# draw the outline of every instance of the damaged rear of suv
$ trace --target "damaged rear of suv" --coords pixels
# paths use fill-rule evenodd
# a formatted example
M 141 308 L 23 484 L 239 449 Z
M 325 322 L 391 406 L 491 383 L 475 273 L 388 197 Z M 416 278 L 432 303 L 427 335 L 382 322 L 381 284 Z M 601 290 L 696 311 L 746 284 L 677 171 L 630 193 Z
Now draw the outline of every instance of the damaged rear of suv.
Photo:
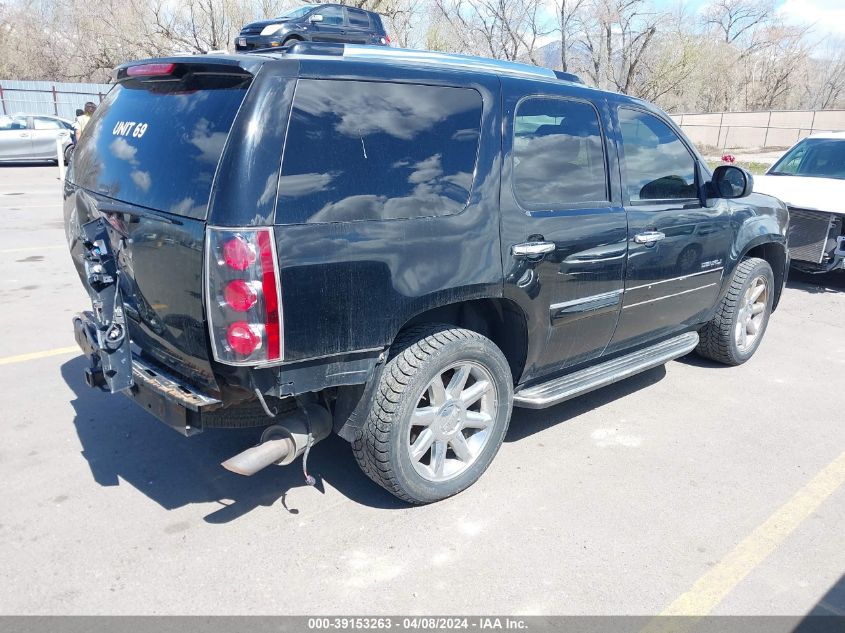
M 424 262 L 429 240 L 402 237 L 408 228 L 391 220 L 414 219 L 424 229 L 431 216 L 452 216 L 437 232 L 451 236 L 444 246 L 456 253 L 461 243 L 481 243 L 491 267 L 472 278 L 479 296 L 501 281 L 494 215 L 484 217 L 482 234 L 466 241 L 458 235 L 473 228 L 457 215 L 467 206 L 479 148 L 483 98 L 477 89 L 430 85 L 418 80 L 433 74 L 416 70 L 417 80 L 405 83 L 329 80 L 320 62 L 291 55 L 250 55 L 159 59 L 118 68 L 115 86 L 100 106 L 77 153 L 65 187 L 65 226 L 73 260 L 92 301 L 92 309 L 74 317 L 75 339 L 91 361 L 84 377 L 90 386 L 132 397 L 140 406 L 187 436 L 211 428 L 265 427 L 259 444 L 222 465 L 247 476 L 272 463 L 287 464 L 333 431 L 354 442 L 372 393 L 373 381 L 403 320 L 442 302 L 442 295 L 456 292 L 444 271 L 425 265 L 433 277 L 421 282 L 414 269 Z M 342 171 L 344 152 L 354 152 L 358 165 Z M 446 152 L 436 149 L 443 138 L 452 139 Z M 390 265 L 400 247 L 406 254 Z M 335 156 L 324 155 L 329 144 Z
M 710 169 L 667 115 L 642 101 L 585 87 L 575 77 L 534 67 L 460 56 L 360 46 L 298 43 L 285 52 L 149 60 L 124 65 L 77 148 L 64 190 L 66 232 L 74 262 L 93 306 L 73 319 L 76 339 L 91 361 L 85 377 L 90 386 L 128 395 L 146 410 L 187 436 L 209 428 L 256 427 L 256 443 L 222 464 L 246 476 L 274 463 L 290 464 L 332 431 L 348 441 L 363 472 L 406 502 L 426 503 L 456 494 L 479 479 L 504 440 L 513 407 L 547 407 L 694 351 L 733 366 L 752 358 L 780 297 L 789 261 L 786 249 L 787 210 L 778 200 L 752 192 L 752 176 L 733 166 Z
M 75 339 L 92 360 L 85 377 L 89 385 L 132 396 L 145 408 L 186 436 L 211 427 L 265 426 L 270 405 L 259 397 L 275 383 L 273 372 L 252 369 L 279 364 L 283 357 L 278 262 L 272 222 L 283 135 L 295 80 L 283 76 L 284 68 L 262 70 L 261 58 L 196 57 L 152 62 L 118 68 L 115 85 L 98 110 L 74 160 L 65 189 L 65 227 L 74 262 L 92 300 L 92 310 L 74 317 Z M 293 400 L 271 404 L 277 413 L 297 408 Z

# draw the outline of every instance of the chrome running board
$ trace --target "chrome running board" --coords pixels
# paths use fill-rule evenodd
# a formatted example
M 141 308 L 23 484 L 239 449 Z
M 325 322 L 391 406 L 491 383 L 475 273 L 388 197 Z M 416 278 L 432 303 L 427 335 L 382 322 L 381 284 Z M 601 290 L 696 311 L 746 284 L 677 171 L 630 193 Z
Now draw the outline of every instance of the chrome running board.
M 699 337 L 696 332 L 689 332 L 641 350 L 559 377 L 538 385 L 518 390 L 514 395 L 514 406 L 535 409 L 545 408 L 624 379 L 646 370 L 656 367 L 690 352 L 698 345 Z

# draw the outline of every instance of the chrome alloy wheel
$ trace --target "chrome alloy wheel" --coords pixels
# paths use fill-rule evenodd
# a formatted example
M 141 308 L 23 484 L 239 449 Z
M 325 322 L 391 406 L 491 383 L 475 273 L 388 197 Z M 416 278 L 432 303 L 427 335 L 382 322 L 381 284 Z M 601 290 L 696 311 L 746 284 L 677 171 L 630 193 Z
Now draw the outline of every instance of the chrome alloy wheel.
M 489 441 L 497 410 L 497 392 L 491 373 L 480 365 L 470 362 L 459 362 L 448 367 L 434 378 L 422 393 L 412 414 L 407 447 L 412 464 L 417 473 L 425 479 L 434 482 L 443 482 L 455 478 L 467 470 L 478 458 Z
M 762 275 L 753 279 L 743 296 L 737 316 L 735 328 L 735 339 L 737 347 L 741 352 L 745 352 L 751 348 L 758 338 L 765 318 L 765 313 L 768 302 L 768 288 L 766 279 Z

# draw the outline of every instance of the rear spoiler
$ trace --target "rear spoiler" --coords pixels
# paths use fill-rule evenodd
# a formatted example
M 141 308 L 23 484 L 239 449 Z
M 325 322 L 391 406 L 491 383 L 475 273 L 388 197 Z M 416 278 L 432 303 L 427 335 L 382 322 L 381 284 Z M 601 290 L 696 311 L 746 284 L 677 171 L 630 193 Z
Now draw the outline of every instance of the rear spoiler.
M 116 68 L 113 77 L 113 83 L 119 83 L 133 79 L 164 80 L 169 79 L 180 80 L 190 75 L 220 75 L 232 77 L 240 76 L 246 79 L 254 77 L 263 62 L 258 59 L 223 55 L 217 56 L 205 55 L 203 56 L 185 56 L 166 58 L 155 58 L 130 62 Z

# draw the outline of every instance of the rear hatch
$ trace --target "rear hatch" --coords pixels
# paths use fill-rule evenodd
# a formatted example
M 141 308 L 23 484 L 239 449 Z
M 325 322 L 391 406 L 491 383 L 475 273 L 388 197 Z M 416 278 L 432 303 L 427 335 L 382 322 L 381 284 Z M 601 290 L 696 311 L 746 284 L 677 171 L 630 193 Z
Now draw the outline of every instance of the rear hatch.
M 102 217 L 108 222 L 108 234 L 118 262 L 120 287 L 133 343 L 145 354 L 171 368 L 201 388 L 218 391 L 209 357 L 209 345 L 203 303 L 203 250 L 207 210 L 213 179 L 232 125 L 252 80 L 252 74 L 229 59 L 176 59 L 131 66 L 118 70 L 118 81 L 89 122 L 76 149 L 65 191 L 65 224 L 71 252 L 84 283 L 79 226 Z

